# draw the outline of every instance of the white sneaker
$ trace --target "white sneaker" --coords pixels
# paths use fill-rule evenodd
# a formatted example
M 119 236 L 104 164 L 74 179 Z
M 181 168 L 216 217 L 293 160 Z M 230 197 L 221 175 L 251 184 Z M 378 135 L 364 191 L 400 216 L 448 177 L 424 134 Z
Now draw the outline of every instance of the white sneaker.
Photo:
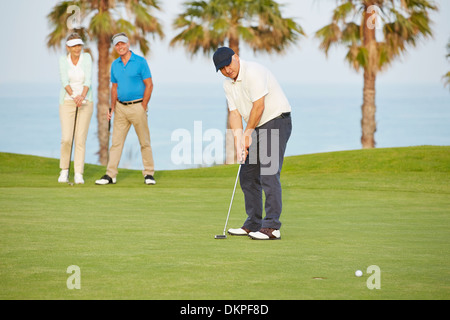
M 84 182 L 83 175 L 79 173 L 75 173 L 74 179 L 75 183 L 76 184 L 84 184 Z
M 249 233 L 249 237 L 255 240 L 276 240 L 281 239 L 281 234 L 279 230 L 267 228 L 264 228 L 257 232 L 251 232 Z
M 95 181 L 96 186 L 97 185 L 101 185 L 114 184 L 116 183 L 116 178 L 111 178 L 110 176 L 106 175 L 105 175 L 100 179 Z
M 232 228 L 228 230 L 228 232 L 230 235 L 241 236 L 247 236 L 249 233 L 251 231 L 243 228 L 232 229 Z
M 58 182 L 61 183 L 67 183 L 70 181 L 68 180 L 69 170 L 67 169 L 63 169 L 65 170 L 61 170 L 60 175 L 58 179 Z

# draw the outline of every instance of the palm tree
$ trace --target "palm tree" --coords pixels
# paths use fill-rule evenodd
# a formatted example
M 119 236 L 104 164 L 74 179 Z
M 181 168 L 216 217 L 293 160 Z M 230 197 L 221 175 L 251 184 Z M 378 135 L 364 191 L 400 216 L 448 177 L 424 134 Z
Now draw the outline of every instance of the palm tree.
M 374 148 L 376 127 L 375 116 L 376 109 L 375 100 L 375 83 L 378 72 L 385 70 L 397 57 L 406 52 L 408 46 L 415 47 L 420 39 L 432 37 L 431 22 L 428 11 L 436 11 L 437 7 L 432 0 L 337 0 L 338 6 L 334 9 L 331 23 L 317 31 L 316 35 L 321 41 L 320 47 L 327 56 L 330 48 L 334 43 L 346 46 L 348 50 L 346 57 L 347 62 L 356 70 L 364 69 L 364 82 L 361 126 L 362 130 L 361 144 L 363 148 Z
M 219 46 L 228 45 L 235 53 L 239 54 L 240 44 L 242 40 L 255 51 L 264 51 L 268 53 L 283 53 L 287 47 L 296 42 L 300 35 L 305 35 L 301 26 L 292 19 L 282 17 L 279 4 L 272 0 L 210 0 L 208 1 L 190 1 L 184 3 L 185 11 L 176 18 L 173 24 L 175 29 L 181 29 L 181 32 L 172 39 L 170 45 L 182 44 L 192 56 L 202 51 L 204 55 L 210 56 Z M 227 163 L 234 162 L 233 136 L 227 131 Z M 227 120 L 227 129 L 231 128 Z
M 64 1 L 58 2 L 47 16 L 53 30 L 48 36 L 46 45 L 50 48 L 60 48 L 67 35 L 75 31 L 79 33 L 85 42 L 91 40 L 97 42 L 98 58 L 98 99 L 97 110 L 99 149 L 99 162 L 106 166 L 109 142 L 108 123 L 106 117 L 109 107 L 110 87 L 110 66 L 115 55 L 111 51 L 111 36 L 119 32 L 126 32 L 132 44 L 138 44 L 144 56 L 149 52 L 149 45 L 146 39 L 147 34 L 157 35 L 162 39 L 164 35 L 161 25 L 158 20 L 150 14 L 154 8 L 160 11 L 159 0 L 81 0 L 77 1 Z M 89 19 L 88 26 L 73 30 L 69 28 L 68 19 L 73 17 L 73 11 L 68 7 L 76 5 L 79 9 L 75 13 L 79 14 L 80 22 Z

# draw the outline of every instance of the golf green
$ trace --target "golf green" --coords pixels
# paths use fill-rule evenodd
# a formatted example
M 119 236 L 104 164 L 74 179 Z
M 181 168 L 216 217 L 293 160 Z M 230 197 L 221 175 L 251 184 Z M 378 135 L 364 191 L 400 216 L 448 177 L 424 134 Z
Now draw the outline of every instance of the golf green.
M 257 241 L 244 237 L 231 237 L 221 240 L 214 239 L 214 235 L 222 233 L 238 167 L 234 165 L 185 170 L 156 172 L 156 186 L 146 186 L 140 171 L 120 169 L 116 185 L 96 186 L 93 182 L 104 174 L 104 166 L 86 165 L 83 185 L 58 184 L 58 160 L 31 156 L 0 153 L 0 271 L 1 299 L 150 299 L 154 300 L 241 299 L 295 300 L 300 299 L 450 299 L 450 147 L 421 146 L 404 148 L 361 150 L 286 157 L 281 179 L 283 188 L 282 240 L 277 241 Z M 240 227 L 246 217 L 242 191 L 237 187 L 228 227 Z M 77 273 L 67 269 L 71 266 L 78 266 Z M 356 277 L 355 270 L 361 270 L 364 276 Z

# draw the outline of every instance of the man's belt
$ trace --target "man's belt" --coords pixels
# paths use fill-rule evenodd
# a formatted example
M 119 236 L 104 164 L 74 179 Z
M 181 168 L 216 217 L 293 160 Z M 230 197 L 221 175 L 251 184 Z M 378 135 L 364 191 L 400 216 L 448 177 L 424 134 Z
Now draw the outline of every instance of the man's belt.
M 285 112 L 287 113 L 283 113 L 279 116 L 273 119 L 277 119 L 290 118 L 291 114 L 291 112 Z
M 119 100 L 117 101 L 123 105 L 130 105 L 140 103 L 144 100 L 142 99 L 138 100 L 123 102 Z

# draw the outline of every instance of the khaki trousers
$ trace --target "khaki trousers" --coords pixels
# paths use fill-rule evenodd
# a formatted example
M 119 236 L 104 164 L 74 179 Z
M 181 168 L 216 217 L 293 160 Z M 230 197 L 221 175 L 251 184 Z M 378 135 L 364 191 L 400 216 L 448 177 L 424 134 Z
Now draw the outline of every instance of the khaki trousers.
M 141 153 L 144 169 L 142 172 L 144 176 L 149 175 L 154 175 L 154 162 L 152 152 L 147 112 L 143 108 L 141 103 L 138 103 L 130 105 L 123 105 L 117 101 L 115 108 L 113 126 L 112 144 L 109 153 L 109 159 L 106 174 L 113 178 L 117 177 L 118 171 L 118 167 L 122 153 L 126 137 L 131 126 L 133 125 L 141 146 Z
M 85 149 L 89 126 L 93 112 L 93 102 L 88 101 L 87 103 L 78 108 L 77 120 L 76 125 L 74 139 L 74 163 L 75 173 L 84 174 Z M 59 108 L 62 135 L 61 139 L 60 160 L 60 169 L 64 170 L 69 169 L 71 159 L 70 158 L 70 151 L 71 151 L 76 109 L 76 105 L 74 101 L 70 100 L 64 100 L 64 102 Z

